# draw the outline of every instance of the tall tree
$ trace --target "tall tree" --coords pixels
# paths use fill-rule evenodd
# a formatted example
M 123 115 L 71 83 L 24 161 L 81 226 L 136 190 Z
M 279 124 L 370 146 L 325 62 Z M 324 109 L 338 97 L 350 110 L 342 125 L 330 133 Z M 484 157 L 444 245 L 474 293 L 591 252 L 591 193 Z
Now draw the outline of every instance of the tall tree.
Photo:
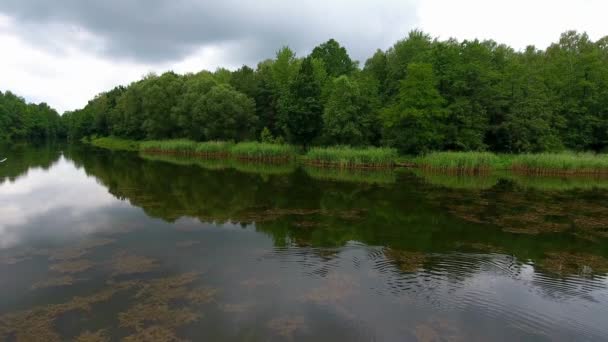
M 384 139 L 389 145 L 397 148 L 402 152 L 412 154 L 433 150 L 441 149 L 444 140 L 442 123 L 445 119 L 446 113 L 444 106 L 445 102 L 437 89 L 437 82 L 433 72 L 432 65 L 423 63 L 410 63 L 408 67 L 406 79 L 401 84 L 397 102 L 382 113 L 382 118 L 384 126 Z
M 323 62 L 328 75 L 332 77 L 337 77 L 343 75 L 347 75 L 353 72 L 357 68 L 357 64 L 351 60 L 346 49 L 339 44 L 336 40 L 332 39 L 314 48 L 310 56 Z

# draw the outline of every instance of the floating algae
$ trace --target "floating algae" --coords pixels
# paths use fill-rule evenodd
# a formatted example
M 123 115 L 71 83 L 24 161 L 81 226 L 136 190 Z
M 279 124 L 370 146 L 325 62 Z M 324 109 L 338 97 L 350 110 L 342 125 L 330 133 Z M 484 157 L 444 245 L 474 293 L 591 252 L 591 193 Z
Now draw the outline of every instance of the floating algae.
M 297 331 L 301 331 L 306 330 L 306 324 L 303 316 L 296 316 L 292 317 L 279 317 L 272 320 L 268 322 L 268 328 L 276 334 L 290 340 L 294 340 L 294 335 Z
M 386 258 L 394 262 L 402 272 L 415 272 L 422 268 L 425 261 L 426 257 L 423 253 L 407 251 L 393 249 L 391 248 L 385 248 L 383 252 Z
M 127 337 L 124 341 L 180 341 L 173 330 L 193 322 L 199 319 L 201 315 L 188 306 L 199 305 L 212 301 L 218 292 L 217 289 L 205 287 L 189 288 L 201 275 L 193 272 L 175 276 L 159 279 L 143 284 L 135 296 L 137 303 L 119 315 L 120 327 L 134 329 L 134 334 Z M 170 305 L 176 302 L 185 302 L 188 307 L 175 308 Z
M 47 305 L 16 313 L 12 313 L 0 316 L 0 340 L 8 340 L 11 335 L 18 341 L 43 341 L 47 342 L 64 341 L 55 330 L 54 325 L 57 318 L 66 313 L 77 310 L 86 312 L 90 312 L 93 304 L 100 303 L 108 300 L 117 293 L 123 291 L 133 288 L 138 283 L 134 282 L 125 282 L 121 283 L 116 283 L 107 288 L 87 297 L 74 297 L 66 303 Z
M 67 261 L 54 264 L 50 266 L 50 270 L 56 272 L 61 273 L 74 274 L 83 272 L 89 269 L 95 265 L 91 261 L 87 260 L 76 260 L 74 261 Z
M 116 240 L 104 238 L 97 238 L 84 241 L 75 246 L 56 249 L 49 250 L 47 253 L 50 260 L 55 261 L 59 261 L 77 259 L 83 256 L 88 253 L 93 249 L 99 247 L 107 245 L 114 242 Z
M 186 341 L 181 339 L 175 335 L 174 331 L 165 327 L 159 326 L 152 326 L 137 331 L 135 334 L 126 337 L 121 341 L 128 342 L 152 342 L 150 341 L 159 342 L 175 342 Z
M 75 340 L 75 342 L 109 342 L 110 340 L 105 330 L 99 330 L 95 332 L 86 331 L 80 334 Z
M 34 290 L 45 288 L 53 287 L 66 286 L 72 285 L 73 283 L 77 281 L 76 279 L 71 276 L 67 275 L 68 276 L 54 277 L 50 278 L 34 283 L 31 288 Z
M 599 274 L 604 273 L 608 273 L 608 259 L 597 255 L 577 253 L 564 253 L 552 252 L 550 253 L 546 253 L 546 257 L 538 263 L 541 268 L 552 273 L 561 275 L 576 274 L 590 274 L 594 273 Z
M 125 252 L 120 252 L 114 255 L 112 262 L 113 275 L 125 275 L 145 273 L 152 271 L 160 266 L 157 260 L 151 258 L 129 254 Z
M 304 300 L 320 305 L 335 304 L 342 302 L 351 297 L 356 295 L 359 291 L 359 284 L 350 276 L 333 274 L 328 276 L 320 287 L 312 289 L 311 291 L 304 295 Z

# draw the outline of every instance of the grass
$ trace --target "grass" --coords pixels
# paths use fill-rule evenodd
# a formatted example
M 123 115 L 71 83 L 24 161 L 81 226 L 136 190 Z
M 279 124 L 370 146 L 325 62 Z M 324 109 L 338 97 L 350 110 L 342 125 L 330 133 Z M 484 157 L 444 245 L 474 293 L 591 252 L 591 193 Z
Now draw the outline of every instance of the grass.
M 608 154 L 581 153 L 567 152 L 511 155 L 486 152 L 435 152 L 419 157 L 400 156 L 395 149 L 371 147 L 363 148 L 355 148 L 347 146 L 319 147 L 311 148 L 305 155 L 299 156 L 297 148 L 291 145 L 250 142 L 235 143 L 218 141 L 198 142 L 183 139 L 140 142 L 112 137 L 84 139 L 81 141 L 100 147 L 115 150 L 138 151 L 145 153 L 172 154 L 185 156 L 192 155 L 253 161 L 262 162 L 287 162 L 299 159 L 306 164 L 322 167 L 349 168 L 389 168 L 395 166 L 417 167 L 425 171 L 459 174 L 475 174 L 486 173 L 497 170 L 506 170 L 533 175 L 608 175 Z
M 355 148 L 347 146 L 336 146 L 334 147 L 316 147 L 310 149 L 304 158 L 307 163 L 319 166 L 330 166 L 342 168 L 367 168 L 390 167 L 394 166 L 398 156 L 397 150 L 390 148 L 379 148 L 375 147 L 359 148 Z
M 511 165 L 512 170 L 525 173 L 542 175 L 545 174 L 549 175 L 568 174 L 608 174 L 608 155 L 602 154 L 565 152 L 559 153 L 522 154 L 514 156 Z
M 103 137 L 99 138 L 86 139 L 84 137 L 81 141 L 84 143 L 90 144 L 97 147 L 113 150 L 134 151 L 138 151 L 140 148 L 140 142 L 136 141 L 123 139 L 112 137 Z
M 494 169 L 500 169 L 508 162 L 504 156 L 500 157 L 490 152 L 433 152 L 416 159 L 416 163 L 420 168 L 429 170 L 453 173 L 483 173 L 488 172 Z
M 294 159 L 298 153 L 293 146 L 284 144 L 276 144 L 253 142 L 243 142 L 234 145 L 231 151 L 233 157 L 244 160 L 267 161 L 286 161 Z
M 211 156 L 228 156 L 233 145 L 232 143 L 228 142 L 213 141 L 205 142 L 197 142 L 189 140 L 179 139 L 177 140 L 146 141 L 141 143 L 141 151 L 151 153 L 189 154 Z

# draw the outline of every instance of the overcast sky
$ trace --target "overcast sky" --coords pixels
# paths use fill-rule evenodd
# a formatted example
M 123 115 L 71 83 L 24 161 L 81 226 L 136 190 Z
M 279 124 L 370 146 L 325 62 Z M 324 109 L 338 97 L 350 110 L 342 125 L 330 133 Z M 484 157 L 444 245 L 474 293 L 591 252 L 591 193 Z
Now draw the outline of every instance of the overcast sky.
M 560 33 L 572 29 L 586 32 L 595 40 L 608 34 L 608 0 L 379 0 L 139 0 L 0 0 L 0 90 L 10 90 L 34 102 L 46 102 L 61 112 L 82 107 L 92 97 L 119 84 L 127 84 L 152 71 L 159 73 L 170 70 L 182 73 L 204 69 L 213 70 L 220 66 L 233 69 L 243 64 L 254 66 L 262 59 L 273 57 L 276 50 L 283 45 L 289 45 L 301 56 L 307 54 L 316 45 L 333 37 L 347 47 L 352 57 L 363 62 L 378 48 L 386 49 L 413 29 L 417 28 L 442 39 L 453 37 L 460 39 L 487 38 L 521 49 L 530 44 L 543 48 L 558 39 Z

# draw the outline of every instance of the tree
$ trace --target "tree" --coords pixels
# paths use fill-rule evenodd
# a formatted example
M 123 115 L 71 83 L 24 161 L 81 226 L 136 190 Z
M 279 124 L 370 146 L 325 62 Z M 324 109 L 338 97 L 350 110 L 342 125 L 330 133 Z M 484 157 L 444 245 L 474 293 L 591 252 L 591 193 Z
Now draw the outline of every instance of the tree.
M 214 87 L 206 94 L 202 96 L 196 103 L 193 110 L 193 125 L 199 130 L 203 132 L 203 138 L 207 140 L 231 140 L 240 141 L 250 139 L 255 137 L 255 129 L 257 122 L 257 117 L 255 114 L 255 105 L 253 100 L 244 94 L 237 91 L 227 85 L 219 85 Z
M 322 125 L 322 115 L 323 109 L 320 98 L 321 96 L 321 82 L 315 78 L 315 72 L 312 58 L 308 57 L 303 60 L 299 71 L 290 87 L 289 92 L 283 99 L 281 115 L 280 116 L 280 124 L 289 142 L 296 144 L 309 145 L 317 138 L 321 131 Z
M 407 69 L 407 77 L 401 84 L 397 102 L 382 113 L 382 118 L 384 126 L 384 139 L 390 146 L 394 146 L 404 153 L 414 154 L 431 150 L 441 149 L 444 137 L 442 131 L 442 123 L 447 115 L 444 108 L 445 102 L 437 90 L 437 82 L 433 73 L 432 65 L 421 63 L 411 63 Z
M 315 59 L 321 60 L 323 62 L 328 75 L 332 77 L 337 77 L 343 75 L 347 75 L 353 72 L 357 68 L 357 64 L 353 62 L 348 54 L 346 49 L 333 39 L 331 39 L 326 42 L 314 48 L 310 56 Z
M 341 144 L 358 146 L 371 144 L 374 138 L 377 120 L 372 110 L 372 106 L 369 104 L 370 98 L 364 96 L 358 83 L 346 76 L 341 76 L 333 81 L 332 91 L 324 110 L 323 121 L 325 142 L 329 144 Z

